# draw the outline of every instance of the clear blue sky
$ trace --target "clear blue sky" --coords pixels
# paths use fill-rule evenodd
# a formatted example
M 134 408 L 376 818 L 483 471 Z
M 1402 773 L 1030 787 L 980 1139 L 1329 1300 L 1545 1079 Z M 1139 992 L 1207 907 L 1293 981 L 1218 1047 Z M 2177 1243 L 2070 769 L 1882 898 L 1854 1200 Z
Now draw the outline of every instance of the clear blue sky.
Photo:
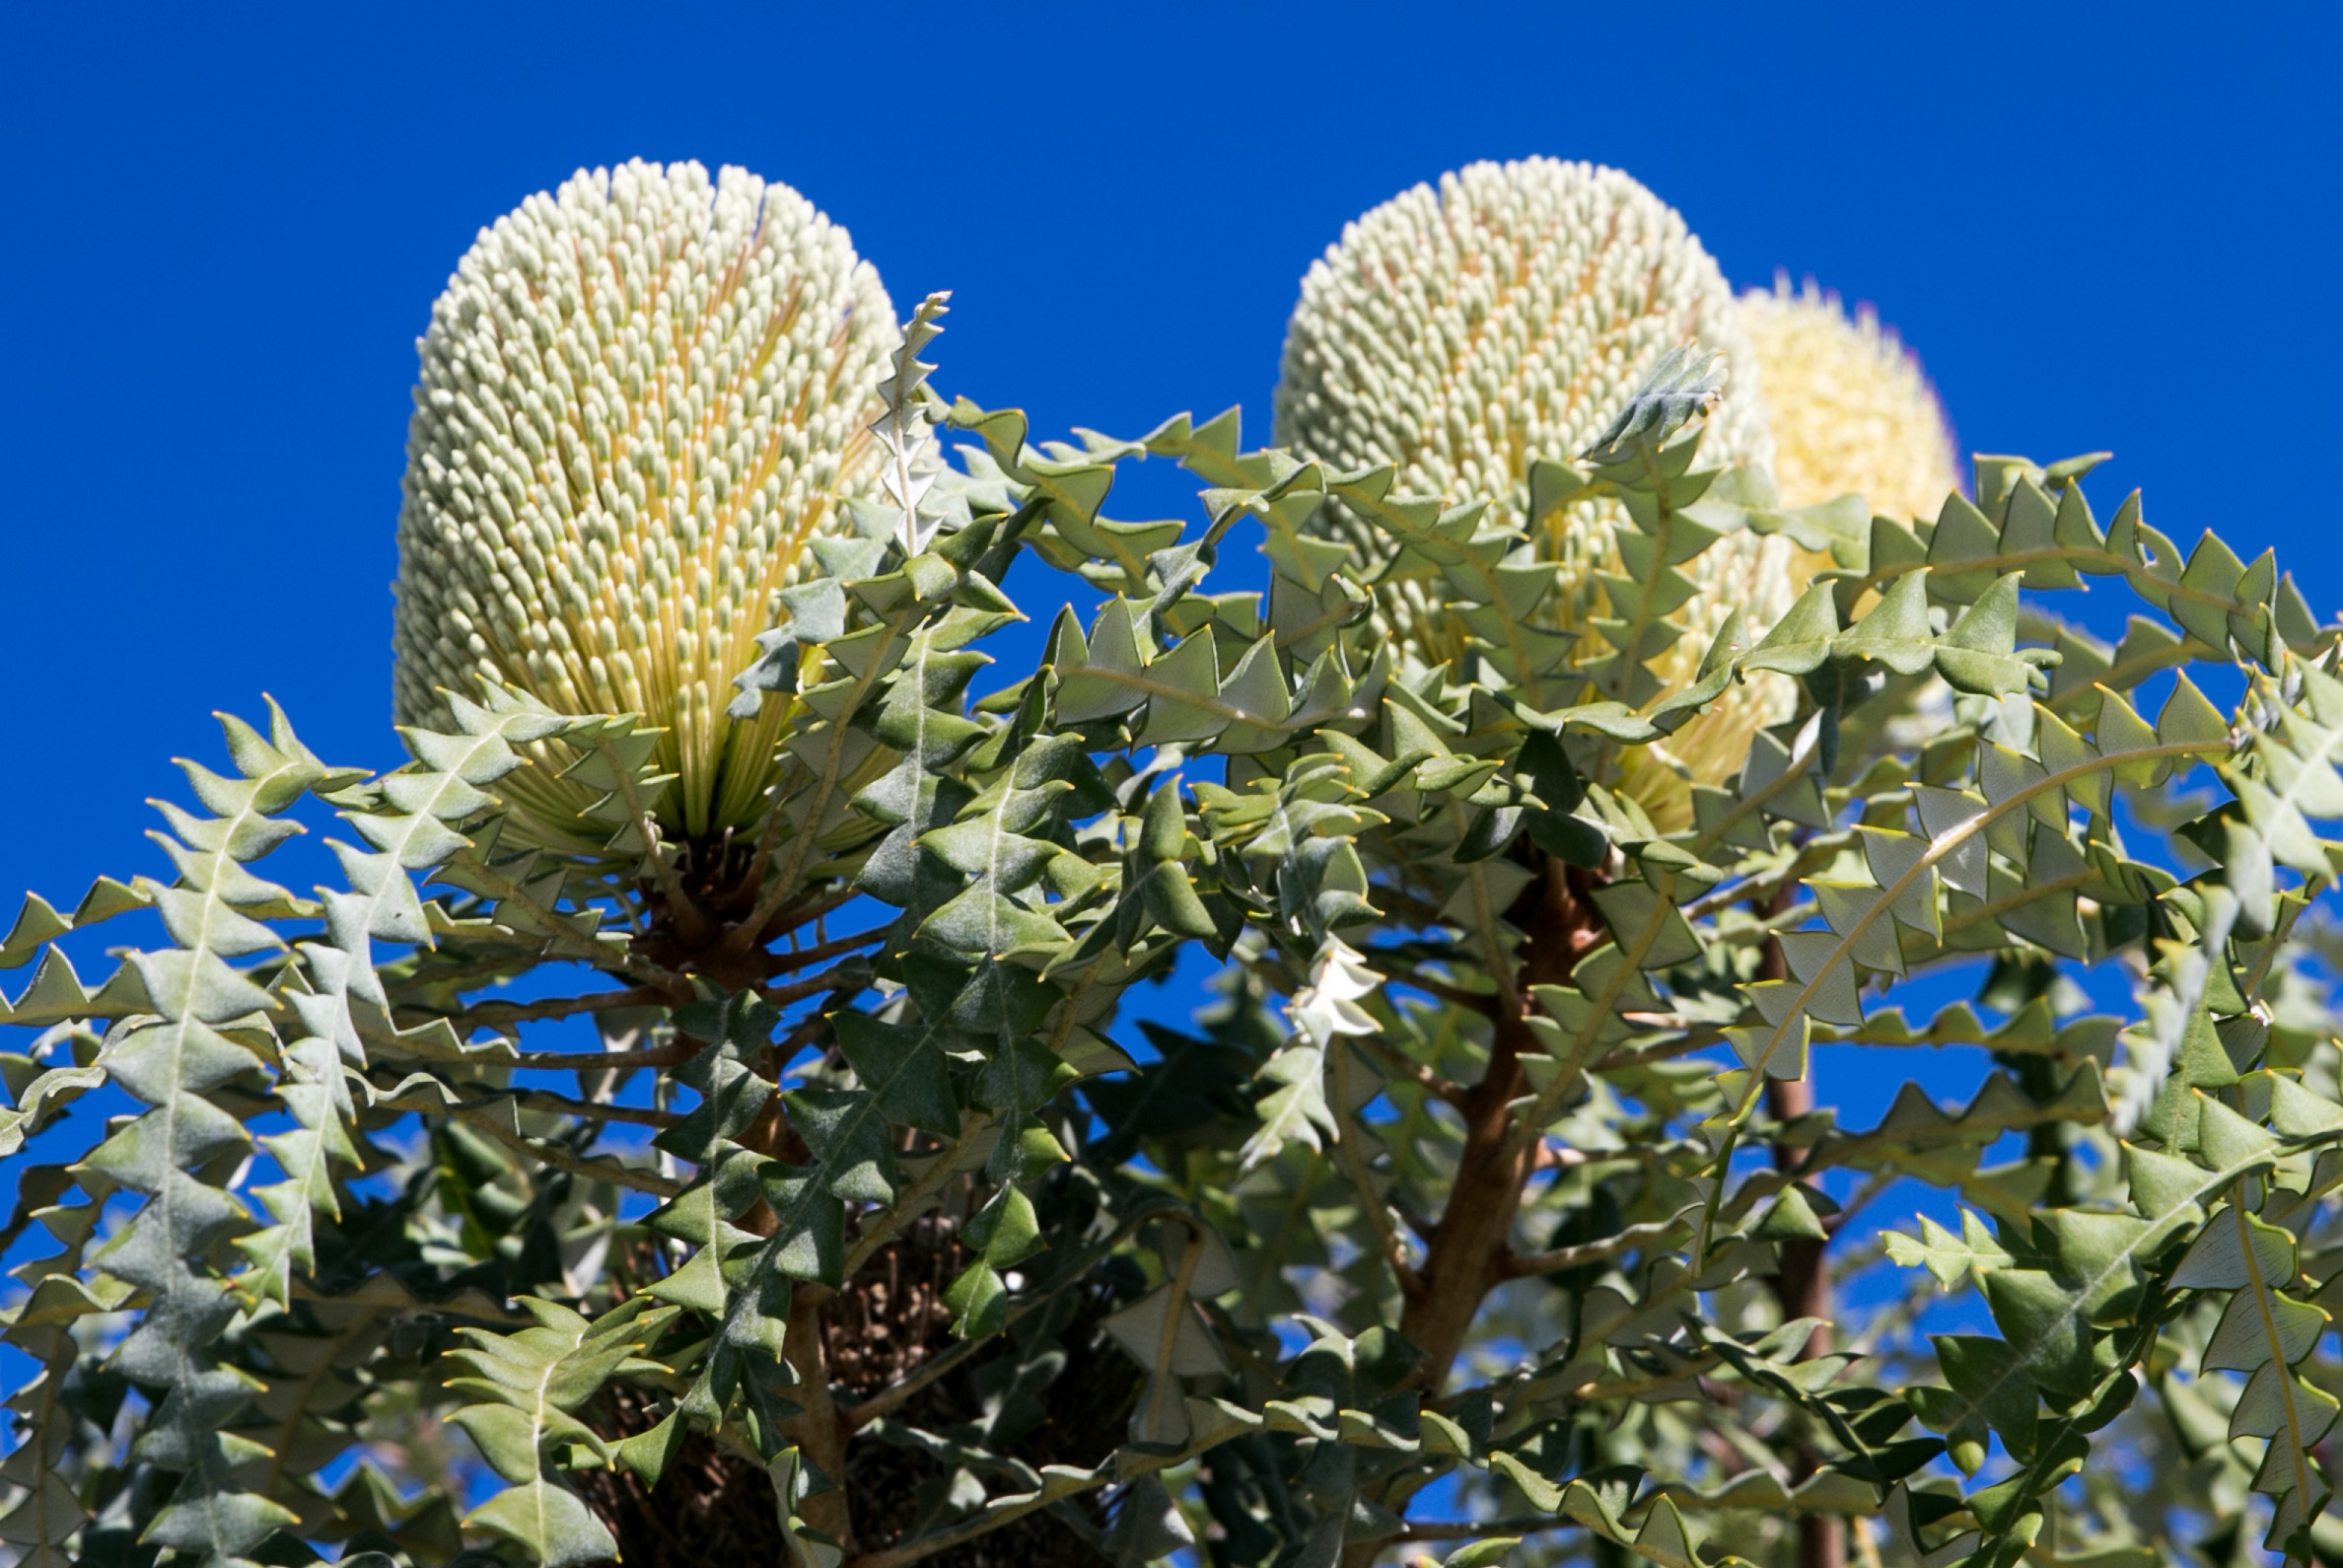
M 0 142 L 10 156 L 0 271 L 0 618 L 9 647 L 0 900 L 29 886 L 68 901 L 95 872 L 160 872 L 142 798 L 177 789 L 171 754 L 218 755 L 207 712 L 275 692 L 329 759 L 387 764 L 392 540 L 414 341 L 436 293 L 479 226 L 579 167 L 641 156 L 738 163 L 798 186 L 848 228 L 903 307 L 933 287 L 957 291 L 941 386 L 1030 410 L 1043 434 L 1082 424 L 1133 434 L 1172 411 L 1242 404 L 1258 437 L 1297 278 L 1348 217 L 1471 159 L 1549 154 L 1621 165 L 1681 208 L 1737 283 L 1764 283 L 1779 265 L 1876 303 L 1922 352 L 1969 446 L 2048 457 L 2112 447 L 2107 486 L 2146 485 L 2151 519 L 2185 543 L 2214 524 L 2247 556 L 2274 542 L 2322 611 L 2343 605 L 2328 503 L 2338 315 L 2341 8 L 2004 5 L 1374 6 L 374 6 L 116 8 L 16 3 L 0 26 Z

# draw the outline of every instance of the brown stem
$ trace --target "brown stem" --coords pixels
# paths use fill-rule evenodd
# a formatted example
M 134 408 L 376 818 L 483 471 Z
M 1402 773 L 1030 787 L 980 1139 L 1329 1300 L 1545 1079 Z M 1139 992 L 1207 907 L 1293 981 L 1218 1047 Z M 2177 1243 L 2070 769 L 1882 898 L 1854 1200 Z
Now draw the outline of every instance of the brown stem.
M 731 835 L 682 844 L 674 858 L 659 856 L 644 894 L 650 917 L 634 941 L 634 956 L 652 954 L 678 972 L 689 971 L 731 992 L 753 991 L 775 1006 L 822 998 L 787 1037 L 764 1051 L 757 1070 L 776 1085 L 796 1051 L 828 1029 L 824 1010 L 866 986 L 867 967 L 859 961 L 823 965 L 869 947 L 882 934 L 873 930 L 776 953 L 766 945 L 816 920 L 856 896 L 846 886 L 801 891 L 793 903 L 788 896 L 804 845 L 778 882 L 767 887 L 763 876 L 779 816 L 775 812 L 752 851 Z M 821 1315 L 835 1292 L 800 1282 L 792 1290 L 782 1351 L 797 1379 L 790 1395 L 801 1408 L 781 1429 L 807 1461 L 828 1477 L 829 1488 L 804 1499 L 805 1523 L 832 1536 L 850 1559 L 856 1553 L 846 1461 L 851 1426 L 833 1399 Z M 782 1096 L 774 1092 L 761 1112 L 736 1139 L 743 1148 L 794 1166 L 812 1164 L 812 1151 L 790 1121 Z M 760 1197 L 737 1221 L 746 1232 L 770 1238 L 781 1223 L 771 1206 Z M 539 1056 L 531 1060 L 589 1070 L 619 1064 L 614 1057 Z M 632 1000 L 631 993 L 615 993 L 584 1003 L 556 1004 L 577 1012 Z M 676 1060 L 686 1060 L 705 1043 L 678 1033 L 673 1046 Z
M 1389 964 L 1380 970 L 1388 980 L 1424 991 L 1442 1000 L 1491 1018 L 1497 1017 L 1499 999 L 1494 993 L 1470 991 L 1399 964 Z
M 803 1412 L 782 1424 L 782 1431 L 799 1447 L 802 1457 L 826 1474 L 831 1487 L 805 1498 L 801 1514 L 807 1524 L 833 1536 L 848 1557 L 854 1556 L 851 1504 L 846 1482 L 846 1452 L 851 1430 L 833 1400 L 828 1377 L 820 1309 L 831 1293 L 824 1289 L 800 1283 L 793 1288 L 783 1352 L 801 1381 L 793 1395 Z
M 869 947 L 884 935 L 883 930 L 870 930 L 834 939 L 815 946 L 785 952 L 760 954 L 765 978 L 796 971 L 843 955 Z
M 843 972 L 849 965 L 839 964 L 816 974 L 781 985 L 760 987 L 758 993 L 767 1003 L 777 1006 L 786 1006 L 810 996 L 840 987 Z
M 1506 1277 L 1512 1228 L 1526 1181 L 1539 1160 L 1537 1141 L 1520 1144 L 1510 1138 L 1514 1104 L 1524 1090 L 1520 1057 L 1538 1048 L 1525 1016 L 1523 1000 L 1534 985 L 1567 981 L 1579 955 L 1598 940 L 1602 924 L 1564 862 L 1545 856 L 1542 876 L 1505 915 L 1528 936 L 1522 948 L 1518 983 L 1499 972 L 1494 1037 L 1489 1064 L 1481 1080 L 1458 1097 L 1466 1137 L 1447 1205 L 1428 1238 L 1417 1289 L 1406 1294 L 1400 1325 L 1402 1335 L 1425 1353 L 1413 1382 L 1429 1392 L 1440 1390 L 1489 1290 Z
M 1626 1047 L 1609 1053 L 1591 1064 L 1586 1070 L 1590 1075 L 1617 1071 L 1625 1068 L 1673 1059 L 1716 1044 L 1724 1037 L 1722 1031 L 1703 1028 L 1679 1037 L 1638 1047 Z
M 762 889 L 770 866 L 772 850 L 784 821 L 784 814 L 776 808 L 768 808 L 766 812 L 743 879 L 744 886 L 752 889 Z
M 797 903 L 785 907 L 758 929 L 761 940 L 768 943 L 818 919 L 860 896 L 859 891 L 850 883 L 814 892 Z
M 1534 1156 L 1531 1150 L 1509 1151 L 1510 1105 L 1521 1093 L 1522 1075 L 1517 1058 L 1526 1030 L 1516 1019 L 1499 1025 L 1498 1043 L 1485 1076 L 1465 1097 L 1466 1138 L 1448 1202 L 1428 1239 L 1417 1289 L 1406 1296 L 1400 1322 L 1401 1335 L 1425 1353 L 1414 1380 L 1421 1389 L 1435 1392 L 1442 1388 L 1488 1291 L 1501 1279 L 1500 1261 L 1508 1252 L 1512 1226 Z
M 1813 1318 L 1818 1323 L 1798 1357 L 1803 1360 L 1828 1355 L 1832 1347 L 1832 1306 L 1824 1239 L 1797 1238 L 1779 1243 L 1779 1263 L 1772 1282 L 1785 1320 Z M 1845 1568 L 1844 1522 L 1832 1516 L 1805 1515 L 1798 1524 L 1800 1568 Z M 1812 1112 L 1816 1105 L 1810 1068 L 1808 1076 L 1797 1080 L 1773 1080 L 1767 1085 L 1768 1108 L 1776 1122 L 1785 1126 Z M 1777 1142 L 1773 1152 L 1775 1169 L 1793 1173 L 1802 1162 L 1802 1151 L 1786 1142 Z M 1767 978 L 1787 977 L 1787 965 L 1778 943 L 1769 942 L 1762 964 Z M 1803 1445 L 1792 1454 L 1798 1479 L 1814 1473 L 1818 1457 Z
M 1526 1083 L 1519 1058 L 1539 1048 L 1526 1019 L 1526 1000 L 1533 985 L 1566 981 L 1579 956 L 1598 940 L 1602 925 L 1575 873 L 1556 857 L 1541 857 L 1542 873 L 1503 914 L 1507 922 L 1528 934 L 1520 949 L 1518 972 L 1508 968 L 1508 954 L 1486 955 L 1495 994 L 1472 993 L 1468 1004 L 1490 1009 L 1494 1030 L 1490 1060 L 1480 1080 L 1452 1100 L 1466 1124 L 1464 1143 L 1445 1208 L 1429 1230 L 1412 1218 L 1409 1225 L 1425 1240 L 1424 1263 L 1412 1276 L 1401 1271 L 1401 1335 L 1424 1354 L 1409 1382 L 1429 1395 L 1439 1394 L 1489 1291 L 1509 1276 L 1512 1229 L 1526 1182 L 1542 1159 L 1542 1140 L 1513 1137 L 1514 1107 Z M 1342 1568 L 1370 1568 L 1384 1542 L 1359 1540 L 1343 1548 Z

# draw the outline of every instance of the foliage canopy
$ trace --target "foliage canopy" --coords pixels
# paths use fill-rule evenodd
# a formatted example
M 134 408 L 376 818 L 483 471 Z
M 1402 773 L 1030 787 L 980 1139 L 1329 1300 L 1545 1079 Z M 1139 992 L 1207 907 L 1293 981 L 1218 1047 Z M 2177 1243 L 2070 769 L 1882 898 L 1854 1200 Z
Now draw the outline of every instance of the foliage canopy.
M 884 1568 L 1008 1551 L 1319 1568 L 1436 1544 L 1453 1568 L 1521 1561 L 2123 1565 L 2337 1557 L 2322 1454 L 2343 1386 L 2325 1336 L 2342 1278 L 2343 1091 L 2319 972 L 2343 745 L 2338 646 L 2267 553 L 2248 564 L 2210 533 L 2184 552 L 2128 496 L 2102 519 L 2084 489 L 2095 462 L 1985 457 L 1932 518 L 1877 517 L 1859 495 L 1786 509 L 1764 465 L 1702 465 L 1727 368 L 1688 340 L 1656 347 L 1582 452 L 1525 452 L 1502 497 L 1411 495 L 1394 461 L 1348 468 L 1241 443 L 1237 416 L 1034 446 L 1021 413 L 948 402 L 927 385 L 942 297 L 912 314 L 854 433 L 861 480 L 786 573 L 725 715 L 573 712 L 519 677 L 452 690 L 389 773 L 327 764 L 272 705 L 264 727 L 225 718 L 227 770 L 183 763 L 194 806 L 162 805 L 171 875 L 99 880 L 72 910 L 28 897 L 0 960 L 33 972 L 0 1019 L 36 1033 L 6 1065 L 20 1198 L 8 1237 L 45 1232 L 4 1334 L 41 1370 L 20 1393 L 1 1537 L 24 1563 L 544 1563 L 719 1556 Z M 1847 1127 L 1814 1096 L 1813 1048 L 1981 1046 L 1989 1066 L 1965 1105 L 1907 1087 L 1876 1126 Z M 594 457 L 617 501 L 640 473 L 689 550 L 693 463 L 755 466 L 684 430 L 654 441 L 679 467 Z M 1120 998 L 1198 949 L 1224 969 L 1192 1031 L 1115 1029 Z M 1195 477 L 1203 528 L 1106 513 L 1120 465 L 1147 459 Z M 56 939 L 138 910 L 169 938 L 85 983 Z M 137 1105 L 61 1164 L 22 1155 L 76 1098 L 109 1084 Z M 1778 616 L 1716 601 L 1703 558 L 1760 551 L 1791 577 Z M 300 895 L 256 868 L 322 808 L 341 884 Z M 2115 646 L 2058 620 L 2042 599 L 2092 581 L 2141 602 Z M 1053 619 L 1038 663 L 994 665 L 1021 620 L 1010 573 Z M 1266 593 L 1216 591 L 1211 573 L 1242 537 L 1268 557 Z M 1703 715 L 1740 704 L 1729 757 L 1668 751 Z M 561 442 L 513 425 L 500 449 L 558 465 Z M 543 1037 L 591 1017 L 587 1049 Z

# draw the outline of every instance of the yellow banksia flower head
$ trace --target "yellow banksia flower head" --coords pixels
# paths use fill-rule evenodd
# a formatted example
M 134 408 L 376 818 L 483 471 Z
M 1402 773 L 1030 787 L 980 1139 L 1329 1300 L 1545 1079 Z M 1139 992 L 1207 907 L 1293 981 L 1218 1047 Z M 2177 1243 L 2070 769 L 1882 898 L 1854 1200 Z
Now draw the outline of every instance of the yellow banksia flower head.
M 1335 467 L 1395 464 L 1395 493 L 1490 503 L 1488 522 L 1521 528 L 1526 519 L 1528 465 L 1536 459 L 1574 460 L 1596 440 L 1663 352 L 1690 342 L 1725 354 L 1730 376 L 1723 403 L 1708 416 L 1701 465 L 1768 464 L 1774 457 L 1761 373 L 1729 284 L 1680 215 L 1625 173 L 1581 163 L 1536 159 L 1474 165 L 1404 192 L 1357 220 L 1306 276 L 1290 327 L 1275 404 L 1276 441 Z M 1629 756 L 1629 786 L 1665 829 L 1689 820 L 1685 778 L 1719 784 L 1738 769 L 1754 729 L 1788 716 L 1794 695 L 1785 680 L 1738 685 L 1667 742 Z M 1787 540 L 1740 534 L 1721 541 L 1683 568 L 1703 589 L 1683 612 L 1691 630 L 1654 670 L 1671 692 L 1691 683 L 1709 644 L 1735 606 L 1746 606 L 1753 635 L 1780 617 L 1804 586 Z M 1542 523 L 1535 547 L 1565 569 L 1546 612 L 1558 629 L 1579 630 L 1606 611 L 1595 574 L 1617 568 L 1611 534 L 1622 515 L 1612 501 L 1567 506 Z M 1378 615 L 1418 657 L 1436 664 L 1459 651 L 1459 629 L 1441 610 L 1438 578 L 1385 583 Z M 1329 506 L 1316 525 L 1380 560 L 1390 548 L 1365 522 Z
M 810 540 L 844 531 L 843 503 L 877 491 L 881 451 L 868 430 L 898 331 L 888 297 L 846 234 L 793 189 L 739 170 L 638 162 L 575 175 L 552 195 L 536 194 L 480 234 L 436 304 L 420 352 L 399 529 L 394 707 L 400 723 L 446 727 L 445 690 L 477 699 L 482 681 L 517 688 L 564 714 L 631 714 L 661 730 L 657 771 L 676 775 L 658 808 L 665 829 L 691 837 L 755 820 L 790 704 L 768 702 L 752 721 L 726 718 L 733 678 L 758 658 L 755 636 L 775 625 L 777 593 L 811 572 Z M 507 785 L 518 807 L 562 827 L 601 793 L 558 778 L 558 752 Z
M 1956 451 L 1946 413 L 1915 355 L 1864 305 L 1850 319 L 1836 294 L 1821 292 L 1810 278 L 1794 293 L 1785 274 L 1778 274 L 1773 290 L 1750 290 L 1740 301 L 1740 322 L 1761 370 L 1776 447 L 1774 473 L 1784 505 L 1802 507 L 1859 491 L 1876 514 L 1935 519 L 1948 494 L 1960 487 Z

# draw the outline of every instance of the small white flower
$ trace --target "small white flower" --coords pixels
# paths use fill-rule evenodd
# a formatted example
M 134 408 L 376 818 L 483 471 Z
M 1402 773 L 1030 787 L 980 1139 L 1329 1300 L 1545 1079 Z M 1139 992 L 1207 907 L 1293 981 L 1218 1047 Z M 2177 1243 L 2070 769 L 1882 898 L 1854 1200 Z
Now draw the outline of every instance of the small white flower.
M 1339 1035 L 1372 1035 L 1380 1027 L 1356 1002 L 1381 986 L 1383 978 L 1365 966 L 1364 958 L 1336 937 L 1328 936 L 1313 962 L 1310 984 L 1292 998 L 1286 1011 L 1296 1033 L 1322 1052 Z

